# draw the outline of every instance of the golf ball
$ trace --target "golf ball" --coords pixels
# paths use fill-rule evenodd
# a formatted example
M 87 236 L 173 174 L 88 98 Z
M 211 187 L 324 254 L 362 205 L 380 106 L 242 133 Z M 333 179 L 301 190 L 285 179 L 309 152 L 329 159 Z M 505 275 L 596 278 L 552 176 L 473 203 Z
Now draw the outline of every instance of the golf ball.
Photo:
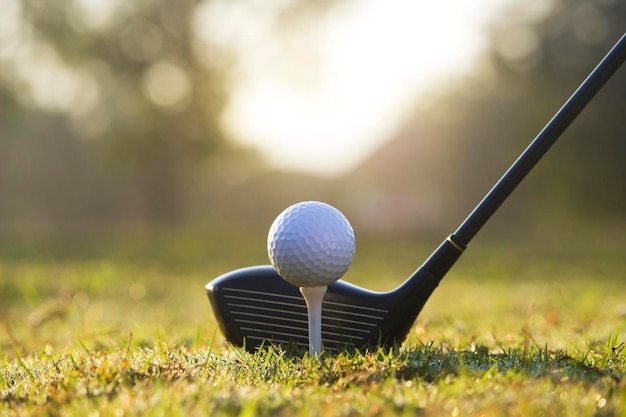
M 288 282 L 299 287 L 308 287 L 327 286 L 342 277 L 348 269 L 353 259 L 355 251 L 355 239 L 352 227 L 343 214 L 335 208 L 327 204 L 316 201 L 306 201 L 290 206 L 279 215 L 270 227 L 267 244 L 270 261 L 281 277 Z

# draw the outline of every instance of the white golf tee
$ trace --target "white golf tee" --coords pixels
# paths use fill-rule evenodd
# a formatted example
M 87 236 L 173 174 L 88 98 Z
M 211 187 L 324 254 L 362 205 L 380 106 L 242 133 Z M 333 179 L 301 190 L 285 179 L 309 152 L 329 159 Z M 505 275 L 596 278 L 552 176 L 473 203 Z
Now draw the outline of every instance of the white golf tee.
M 307 306 L 308 314 L 309 351 L 309 356 L 318 356 L 322 350 L 321 330 L 322 308 L 322 302 L 327 290 L 327 286 L 321 286 L 319 287 L 300 287 L 299 289 L 304 299 Z

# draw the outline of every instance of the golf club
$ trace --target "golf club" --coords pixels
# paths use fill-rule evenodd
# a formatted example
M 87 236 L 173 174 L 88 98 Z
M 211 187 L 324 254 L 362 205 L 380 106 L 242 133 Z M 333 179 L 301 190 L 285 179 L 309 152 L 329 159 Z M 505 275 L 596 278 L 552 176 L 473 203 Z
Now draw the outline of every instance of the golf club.
M 470 241 L 595 95 L 622 64 L 626 57 L 626 33 L 616 44 L 520 156 L 463 222 L 403 284 L 387 293 L 370 291 L 340 280 L 328 286 L 322 309 L 322 342 L 325 350 L 340 350 L 346 348 L 366 349 L 372 347 L 399 344 L 405 339 L 420 311 L 440 281 L 464 251 Z M 271 265 L 244 268 L 221 275 L 208 283 L 205 288 L 221 331 L 229 342 L 253 352 L 260 347 L 269 345 L 308 347 L 308 326 L 306 305 L 297 287 L 284 281 Z

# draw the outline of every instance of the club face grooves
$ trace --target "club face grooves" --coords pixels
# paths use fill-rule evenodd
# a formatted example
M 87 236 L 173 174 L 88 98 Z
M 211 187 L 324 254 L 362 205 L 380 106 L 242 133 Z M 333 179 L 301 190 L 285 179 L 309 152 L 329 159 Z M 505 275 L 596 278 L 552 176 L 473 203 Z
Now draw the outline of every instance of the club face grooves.
M 308 345 L 308 322 L 306 305 L 297 288 L 283 281 L 272 268 L 263 266 L 234 271 L 207 284 L 206 291 L 216 313 L 222 332 L 230 343 L 253 351 L 262 346 L 272 344 L 284 347 L 293 346 L 305 349 Z M 328 289 L 322 308 L 322 342 L 325 350 L 341 350 L 347 348 L 361 348 L 372 345 L 376 345 L 384 333 L 381 329 L 390 312 L 387 306 L 389 300 L 381 293 L 373 293 L 339 281 Z

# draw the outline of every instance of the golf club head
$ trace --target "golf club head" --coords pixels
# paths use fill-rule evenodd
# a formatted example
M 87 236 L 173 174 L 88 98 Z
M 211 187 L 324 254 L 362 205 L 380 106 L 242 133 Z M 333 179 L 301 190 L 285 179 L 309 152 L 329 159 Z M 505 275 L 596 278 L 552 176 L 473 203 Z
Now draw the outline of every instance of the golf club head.
M 297 287 L 284 281 L 270 264 L 240 269 L 223 275 L 206 285 L 206 291 L 223 334 L 229 342 L 237 346 L 241 346 L 252 352 L 264 345 L 280 345 L 284 348 L 291 347 L 308 348 L 308 330 L 307 307 Z M 375 293 L 339 280 L 328 287 L 322 308 L 322 342 L 325 350 L 337 350 L 343 347 L 354 347 L 361 348 L 375 345 L 390 333 L 386 328 L 390 324 L 402 319 L 404 315 L 394 318 L 389 318 L 389 312 L 394 309 L 396 298 L 393 293 Z M 395 339 L 404 338 L 404 335 L 396 335 Z
M 322 342 L 324 350 L 337 351 L 353 348 L 361 350 L 379 346 L 387 346 L 401 343 L 405 339 L 424 304 L 437 286 L 440 278 L 428 271 L 446 272 L 461 253 L 448 242 L 444 242 L 436 254 L 400 286 L 390 292 L 374 292 L 341 280 L 329 285 L 322 306 Z M 309 343 L 307 307 L 297 287 L 283 280 L 270 264 L 239 269 L 220 276 L 209 282 L 205 288 L 222 334 L 231 343 L 252 352 L 263 346 L 279 345 L 285 349 L 294 347 L 306 349 Z M 444 268 L 438 266 L 442 261 L 449 265 Z

